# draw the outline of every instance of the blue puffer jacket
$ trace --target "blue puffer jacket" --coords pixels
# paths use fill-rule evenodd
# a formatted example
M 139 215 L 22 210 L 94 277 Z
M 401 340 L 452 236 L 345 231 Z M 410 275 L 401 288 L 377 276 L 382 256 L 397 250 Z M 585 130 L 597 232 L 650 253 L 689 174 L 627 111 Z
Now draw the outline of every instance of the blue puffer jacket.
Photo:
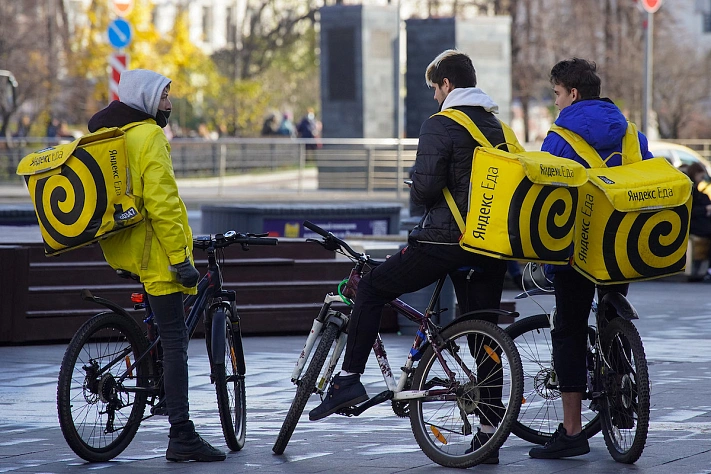
M 607 98 L 580 100 L 561 110 L 555 124 L 572 131 L 579 135 L 596 150 L 604 161 L 613 153 L 622 151 L 622 141 L 627 129 L 627 120 L 617 106 Z M 589 168 L 588 164 L 584 161 L 562 137 L 555 133 L 549 133 L 544 140 L 541 150 L 557 156 L 574 160 Z M 643 159 L 648 159 L 654 156 L 649 152 L 647 139 L 643 134 L 639 133 L 640 148 Z M 621 155 L 615 154 L 606 163 L 608 167 L 621 166 Z M 569 266 L 546 265 L 546 272 L 555 273 L 565 269 L 573 269 Z

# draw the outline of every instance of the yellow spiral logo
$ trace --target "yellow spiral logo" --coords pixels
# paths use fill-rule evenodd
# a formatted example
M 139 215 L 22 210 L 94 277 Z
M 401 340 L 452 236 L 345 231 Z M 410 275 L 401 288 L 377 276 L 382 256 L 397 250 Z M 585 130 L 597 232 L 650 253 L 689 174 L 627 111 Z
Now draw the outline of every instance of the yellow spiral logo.
M 652 212 L 624 212 L 613 211 L 605 227 L 602 245 L 602 253 L 607 271 L 611 281 L 622 281 L 642 277 L 646 278 L 670 274 L 682 271 L 686 262 L 687 239 L 690 215 L 687 203 L 673 208 Z
M 47 235 L 53 239 L 57 246 L 45 239 L 46 251 L 50 254 L 62 249 L 82 244 L 93 238 L 101 226 L 103 214 L 107 206 L 107 193 L 102 170 L 95 160 L 85 149 L 76 148 L 71 159 L 63 165 L 59 173 L 37 179 L 34 188 L 34 200 L 39 221 Z
M 513 256 L 550 262 L 566 262 L 570 255 L 570 247 L 572 243 L 574 234 L 575 211 L 578 199 L 578 191 L 576 187 L 534 186 L 531 181 L 524 179 L 515 190 L 509 210 L 508 221 L 508 230 Z

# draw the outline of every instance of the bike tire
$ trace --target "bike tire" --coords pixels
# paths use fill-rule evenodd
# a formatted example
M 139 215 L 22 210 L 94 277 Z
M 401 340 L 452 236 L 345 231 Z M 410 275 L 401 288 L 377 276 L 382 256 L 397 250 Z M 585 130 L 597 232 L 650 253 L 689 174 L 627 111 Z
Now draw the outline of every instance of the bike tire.
M 105 312 L 94 316 L 83 324 L 71 340 L 66 350 L 60 367 L 57 390 L 57 406 L 61 431 L 69 447 L 81 458 L 90 462 L 105 462 L 117 456 L 130 444 L 138 429 L 144 413 L 147 397 L 145 392 L 125 391 L 122 387 L 148 387 L 150 383 L 151 367 L 148 356 L 136 367 L 135 375 L 126 378 L 120 386 L 115 380 L 148 348 L 148 342 L 141 329 L 135 321 L 126 316 L 112 312 Z M 114 413 L 114 420 L 110 424 L 110 401 L 122 404 Z M 90 372 L 102 373 L 101 377 L 91 376 Z M 106 365 L 113 359 L 113 366 Z
M 288 443 L 310 397 L 315 391 L 317 380 L 330 351 L 336 340 L 340 330 L 336 324 L 328 324 L 321 336 L 319 343 L 306 371 L 297 384 L 296 394 L 283 423 L 280 432 L 272 449 L 275 454 L 282 454 Z
M 619 317 L 612 320 L 604 330 L 601 339 L 604 373 L 600 374 L 604 389 L 601 405 L 601 414 L 604 438 L 608 450 L 615 461 L 627 464 L 631 464 L 637 461 L 643 452 L 649 428 L 650 390 L 648 369 L 642 341 L 636 328 L 630 321 Z
M 524 382 L 522 404 L 518 419 L 512 426 L 512 433 L 520 438 L 532 443 L 544 445 L 563 421 L 563 412 L 560 392 L 545 385 L 552 372 L 552 344 L 548 314 L 539 314 L 520 319 L 504 329 L 514 341 L 522 362 Z M 582 427 L 588 439 L 601 431 L 600 415 L 589 409 L 582 409 Z
M 230 310 L 217 310 L 225 312 L 225 328 L 222 336 L 225 340 L 225 350 L 224 359 L 213 361 L 212 371 L 214 378 L 219 414 L 224 437 L 228 448 L 233 451 L 239 451 L 244 447 L 246 436 L 246 395 L 244 363 L 244 356 L 238 317 Z M 208 341 L 208 353 L 212 348 Z
M 410 402 L 410 416 L 412 431 L 421 449 L 433 461 L 445 467 L 467 468 L 481 463 L 497 452 L 507 438 L 516 419 L 521 405 L 523 378 L 520 358 L 512 340 L 502 329 L 491 323 L 479 320 L 469 320 L 456 323 L 444 330 L 436 339 L 443 341 L 441 355 L 447 362 L 448 368 L 455 373 L 458 383 L 456 400 L 445 400 L 434 397 L 430 400 L 416 399 Z M 415 371 L 412 383 L 412 390 L 428 390 L 448 387 L 447 375 L 432 347 L 428 345 Z M 472 447 L 473 434 L 477 432 L 468 420 L 477 418 L 497 427 L 495 433 L 479 448 L 469 453 L 465 452 Z M 475 372 L 478 380 L 472 381 L 467 375 L 467 371 Z M 462 360 L 466 370 L 457 362 L 456 357 Z M 491 367 L 486 371 L 483 364 L 487 364 Z M 501 419 L 496 421 L 491 416 Z

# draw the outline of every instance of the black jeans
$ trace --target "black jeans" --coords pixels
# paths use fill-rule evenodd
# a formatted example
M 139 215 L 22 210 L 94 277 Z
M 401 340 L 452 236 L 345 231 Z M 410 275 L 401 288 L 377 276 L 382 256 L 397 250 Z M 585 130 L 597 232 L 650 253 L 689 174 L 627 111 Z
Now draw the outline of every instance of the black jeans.
M 577 271 L 572 269 L 556 272 L 553 280 L 556 302 L 556 315 L 554 321 L 554 329 L 551 333 L 554 365 L 559 381 L 561 392 L 585 392 L 587 387 L 587 373 L 586 364 L 588 319 L 590 315 L 592 302 L 595 294 L 596 285 Z M 618 292 L 627 296 L 629 285 L 624 283 L 617 285 L 606 285 L 598 287 L 598 302 L 608 292 Z
M 167 410 L 170 424 L 174 425 L 189 420 L 187 348 L 189 340 L 185 320 L 182 292 L 167 295 L 157 296 L 148 295 L 149 302 L 159 329 L 163 354 L 163 376 Z

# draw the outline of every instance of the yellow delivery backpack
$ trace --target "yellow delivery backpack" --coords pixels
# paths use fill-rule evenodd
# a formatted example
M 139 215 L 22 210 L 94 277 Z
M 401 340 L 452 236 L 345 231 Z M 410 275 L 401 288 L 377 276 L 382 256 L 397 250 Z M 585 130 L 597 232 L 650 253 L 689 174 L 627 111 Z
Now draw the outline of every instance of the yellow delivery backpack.
M 575 216 L 574 212 L 578 205 L 578 188 L 588 181 L 584 166 L 576 162 L 557 157 L 545 152 L 526 152 L 519 143 L 511 129 L 501 122 L 509 152 L 494 147 L 465 113 L 452 109 L 446 109 L 438 114 L 446 116 L 465 127 L 481 146 L 476 148 L 473 155 L 469 201 L 466 222 L 461 216 L 449 190 L 444 188 L 445 197 L 462 233 L 459 245 L 466 250 L 502 259 L 532 261 L 563 264 L 568 262 L 573 238 Z
M 582 188 L 577 213 L 572 267 L 597 284 L 611 284 L 658 278 L 684 271 L 689 230 L 692 184 L 688 177 L 663 158 L 642 159 L 636 127 L 629 122 L 622 146 L 622 165 L 608 168 L 594 148 L 573 132 L 554 125 L 550 131 L 560 135 L 591 167 L 588 171 L 589 181 Z
M 34 205 L 45 247 L 45 255 L 50 256 L 87 245 L 113 233 L 135 225 L 143 219 L 136 207 L 132 196 L 129 166 L 125 143 L 124 131 L 139 123 L 135 123 L 122 128 L 111 128 L 86 135 L 70 143 L 48 147 L 25 156 L 18 165 L 17 174 L 24 177 Z

